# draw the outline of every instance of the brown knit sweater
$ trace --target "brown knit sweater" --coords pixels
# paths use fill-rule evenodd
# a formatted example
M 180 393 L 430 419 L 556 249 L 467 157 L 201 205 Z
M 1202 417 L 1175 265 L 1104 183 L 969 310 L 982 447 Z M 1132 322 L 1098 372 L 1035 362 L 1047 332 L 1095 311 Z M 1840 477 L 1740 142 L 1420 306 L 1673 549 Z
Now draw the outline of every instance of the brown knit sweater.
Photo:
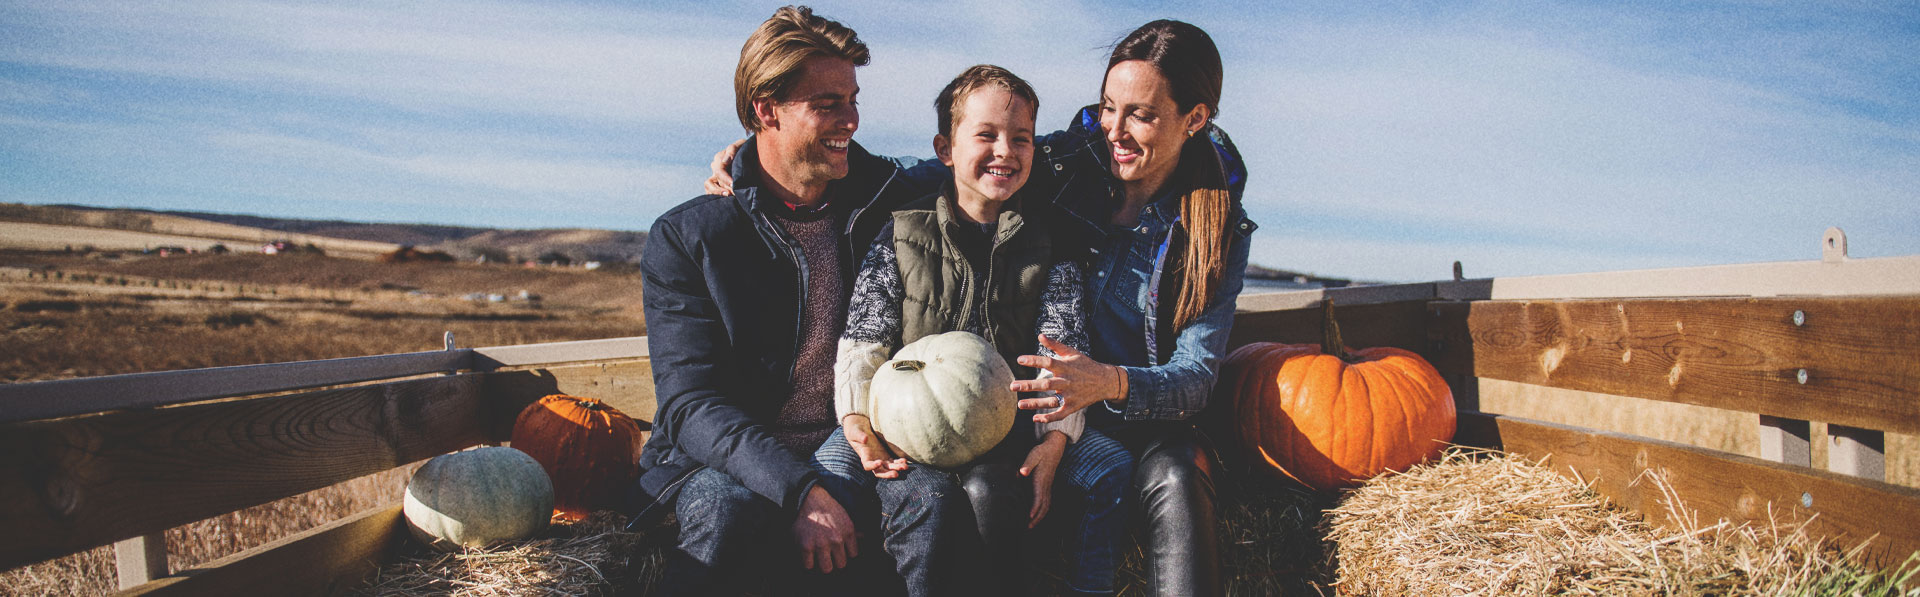
M 776 209 L 776 220 L 797 243 L 806 265 L 806 303 L 801 315 L 799 351 L 793 367 L 793 393 L 783 405 L 769 431 L 783 445 L 799 454 L 809 455 L 822 444 L 835 427 L 832 372 L 837 353 L 837 341 L 845 325 L 846 309 L 840 253 L 840 231 L 844 226 L 844 214 L 829 208 L 816 215 L 786 213 Z

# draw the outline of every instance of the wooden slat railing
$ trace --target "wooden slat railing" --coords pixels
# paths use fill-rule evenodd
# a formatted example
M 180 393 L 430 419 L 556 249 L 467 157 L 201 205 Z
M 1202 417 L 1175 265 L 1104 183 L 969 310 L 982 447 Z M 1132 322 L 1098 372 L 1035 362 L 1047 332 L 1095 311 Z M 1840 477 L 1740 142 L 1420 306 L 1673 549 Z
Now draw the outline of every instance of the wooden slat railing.
M 1675 493 L 1703 515 L 1750 521 L 1768 511 L 1815 516 L 1815 529 L 1857 539 L 1880 532 L 1879 549 L 1920 549 L 1920 498 L 1914 490 L 1865 479 L 1627 435 L 1475 412 L 1480 377 L 1694 404 L 1764 415 L 1791 435 L 1796 421 L 1822 421 L 1839 442 L 1858 444 L 1827 463 L 1871 476 L 1884 431 L 1920 431 L 1914 363 L 1920 363 L 1920 257 L 1851 260 L 1831 257 L 1820 262 L 1443 282 L 1246 295 L 1230 342 L 1318 342 L 1322 301 L 1334 300 L 1350 345 L 1399 346 L 1427 356 L 1447 377 L 1463 410 L 1461 440 L 1541 456 L 1594 482 L 1598 490 L 1657 519 L 1665 513 L 1647 487 L 1630 483 L 1645 469 L 1668 469 Z M 0 566 L 15 566 L 161 530 L 481 443 L 505 440 L 519 408 L 547 393 L 599 396 L 632 415 L 651 415 L 654 401 L 644 337 L 542 345 L 465 349 L 216 370 L 0 386 L 0 529 Z M 334 553 L 303 586 L 337 586 L 377 560 L 398 518 L 378 510 L 145 585 L 139 590 L 194 592 L 280 581 L 263 569 Z M 462 370 L 466 373 L 258 398 L 199 403 L 204 400 Z
M 1875 430 L 1920 434 L 1920 368 L 1920 295 L 1858 298 L 1663 299 L 1540 301 L 1480 301 L 1470 307 L 1475 372 L 1476 376 L 1561 388 L 1699 405 L 1799 420 L 1816 420 Z
M 250 400 L 232 401 L 11 425 L 0 436 L 0 528 L 8 529 L 8 540 L 0 542 L 0 567 L 10 567 L 61 556 L 299 494 L 487 441 L 480 386 L 483 374 L 464 374 Z
M 395 354 L 306 361 L 142 373 L 0 385 L 0 424 L 170 405 L 211 399 L 264 394 L 429 374 L 570 362 L 641 358 L 648 356 L 645 337 L 635 337 Z
M 148 408 L 209 399 L 251 395 L 470 369 L 472 350 L 422 352 L 308 361 L 129 374 L 62 380 L 0 385 L 0 423 L 54 418 L 129 409 Z

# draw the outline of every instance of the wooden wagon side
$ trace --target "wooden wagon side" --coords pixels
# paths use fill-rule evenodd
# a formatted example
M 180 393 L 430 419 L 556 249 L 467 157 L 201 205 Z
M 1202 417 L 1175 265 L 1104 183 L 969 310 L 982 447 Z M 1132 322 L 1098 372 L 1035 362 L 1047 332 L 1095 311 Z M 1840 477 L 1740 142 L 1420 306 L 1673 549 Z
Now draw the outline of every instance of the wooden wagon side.
M 1659 521 L 1658 493 L 1631 483 L 1643 470 L 1667 469 L 1675 493 L 1703 516 L 1762 521 L 1770 512 L 1811 519 L 1814 533 L 1856 542 L 1873 537 L 1875 552 L 1897 559 L 1920 549 L 1920 490 L 1885 483 L 1886 433 L 1920 434 L 1920 257 L 1847 260 L 1843 250 L 1820 261 L 1558 276 L 1465 280 L 1243 296 L 1232 344 L 1258 341 L 1318 342 L 1322 301 L 1335 301 L 1350 345 L 1396 346 L 1422 353 L 1446 374 L 1462 412 L 1459 442 L 1551 458 L 1558 471 L 1592 481 L 1600 492 Z M 433 352 L 96 378 L 0 386 L 0 529 L 0 567 L 13 567 L 116 543 L 122 587 L 132 594 L 239 592 L 332 595 L 370 576 L 404 534 L 398 505 L 374 509 L 190 570 L 169 571 L 161 533 L 166 529 L 400 466 L 464 447 L 503 441 L 519 408 L 547 393 L 597 396 L 636 416 L 651 417 L 653 398 L 644 337 Z M 1480 406 L 1516 386 L 1574 390 L 1749 413 L 1761 458 L 1624 433 L 1484 412 Z M 1829 429 L 1825 471 L 1813 468 L 1810 427 L 1816 421 Z

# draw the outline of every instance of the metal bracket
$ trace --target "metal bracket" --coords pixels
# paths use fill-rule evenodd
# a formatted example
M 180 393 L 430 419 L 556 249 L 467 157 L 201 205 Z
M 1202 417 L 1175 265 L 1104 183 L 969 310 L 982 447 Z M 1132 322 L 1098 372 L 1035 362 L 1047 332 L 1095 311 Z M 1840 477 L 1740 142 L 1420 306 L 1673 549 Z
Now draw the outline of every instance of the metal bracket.
M 1839 263 L 1848 259 L 1848 251 L 1846 235 L 1843 230 L 1837 227 L 1830 227 L 1824 232 L 1821 246 L 1822 250 L 1822 261 L 1826 263 Z

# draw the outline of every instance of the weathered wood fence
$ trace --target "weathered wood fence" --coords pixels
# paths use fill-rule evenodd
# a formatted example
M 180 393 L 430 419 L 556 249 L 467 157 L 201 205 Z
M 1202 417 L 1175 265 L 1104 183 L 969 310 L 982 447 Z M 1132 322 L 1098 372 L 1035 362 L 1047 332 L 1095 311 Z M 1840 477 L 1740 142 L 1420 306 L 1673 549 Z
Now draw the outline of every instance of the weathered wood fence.
M 1322 301 L 1335 301 L 1349 345 L 1403 347 L 1428 357 L 1450 381 L 1462 414 L 1459 442 L 1550 458 L 1551 465 L 1659 522 L 1666 512 L 1658 489 L 1632 483 L 1644 470 L 1665 469 L 1674 492 L 1706 520 L 1765 521 L 1770 514 L 1806 520 L 1817 533 L 1854 544 L 1873 537 L 1873 552 L 1897 560 L 1920 549 L 1920 489 L 1885 483 L 1886 433 L 1920 435 L 1920 256 L 1849 260 L 1837 231 L 1830 231 L 1823 260 L 1521 278 L 1473 279 L 1243 296 L 1232 341 L 1318 342 Z M 168 568 L 162 531 L 479 444 L 505 441 L 518 409 L 547 393 L 599 396 L 632 415 L 650 417 L 654 409 L 645 337 L 444 351 L 0 385 L 0 567 L 10 568 L 115 543 L 122 587 L 133 593 L 335 594 L 364 580 L 404 534 L 398 505 L 371 510 L 188 571 Z M 1741 455 L 1611 431 L 1482 412 L 1481 401 L 1503 386 L 1495 381 L 1713 407 L 1751 415 L 1761 454 Z M 1825 470 L 1813 468 L 1811 423 L 1828 428 Z

